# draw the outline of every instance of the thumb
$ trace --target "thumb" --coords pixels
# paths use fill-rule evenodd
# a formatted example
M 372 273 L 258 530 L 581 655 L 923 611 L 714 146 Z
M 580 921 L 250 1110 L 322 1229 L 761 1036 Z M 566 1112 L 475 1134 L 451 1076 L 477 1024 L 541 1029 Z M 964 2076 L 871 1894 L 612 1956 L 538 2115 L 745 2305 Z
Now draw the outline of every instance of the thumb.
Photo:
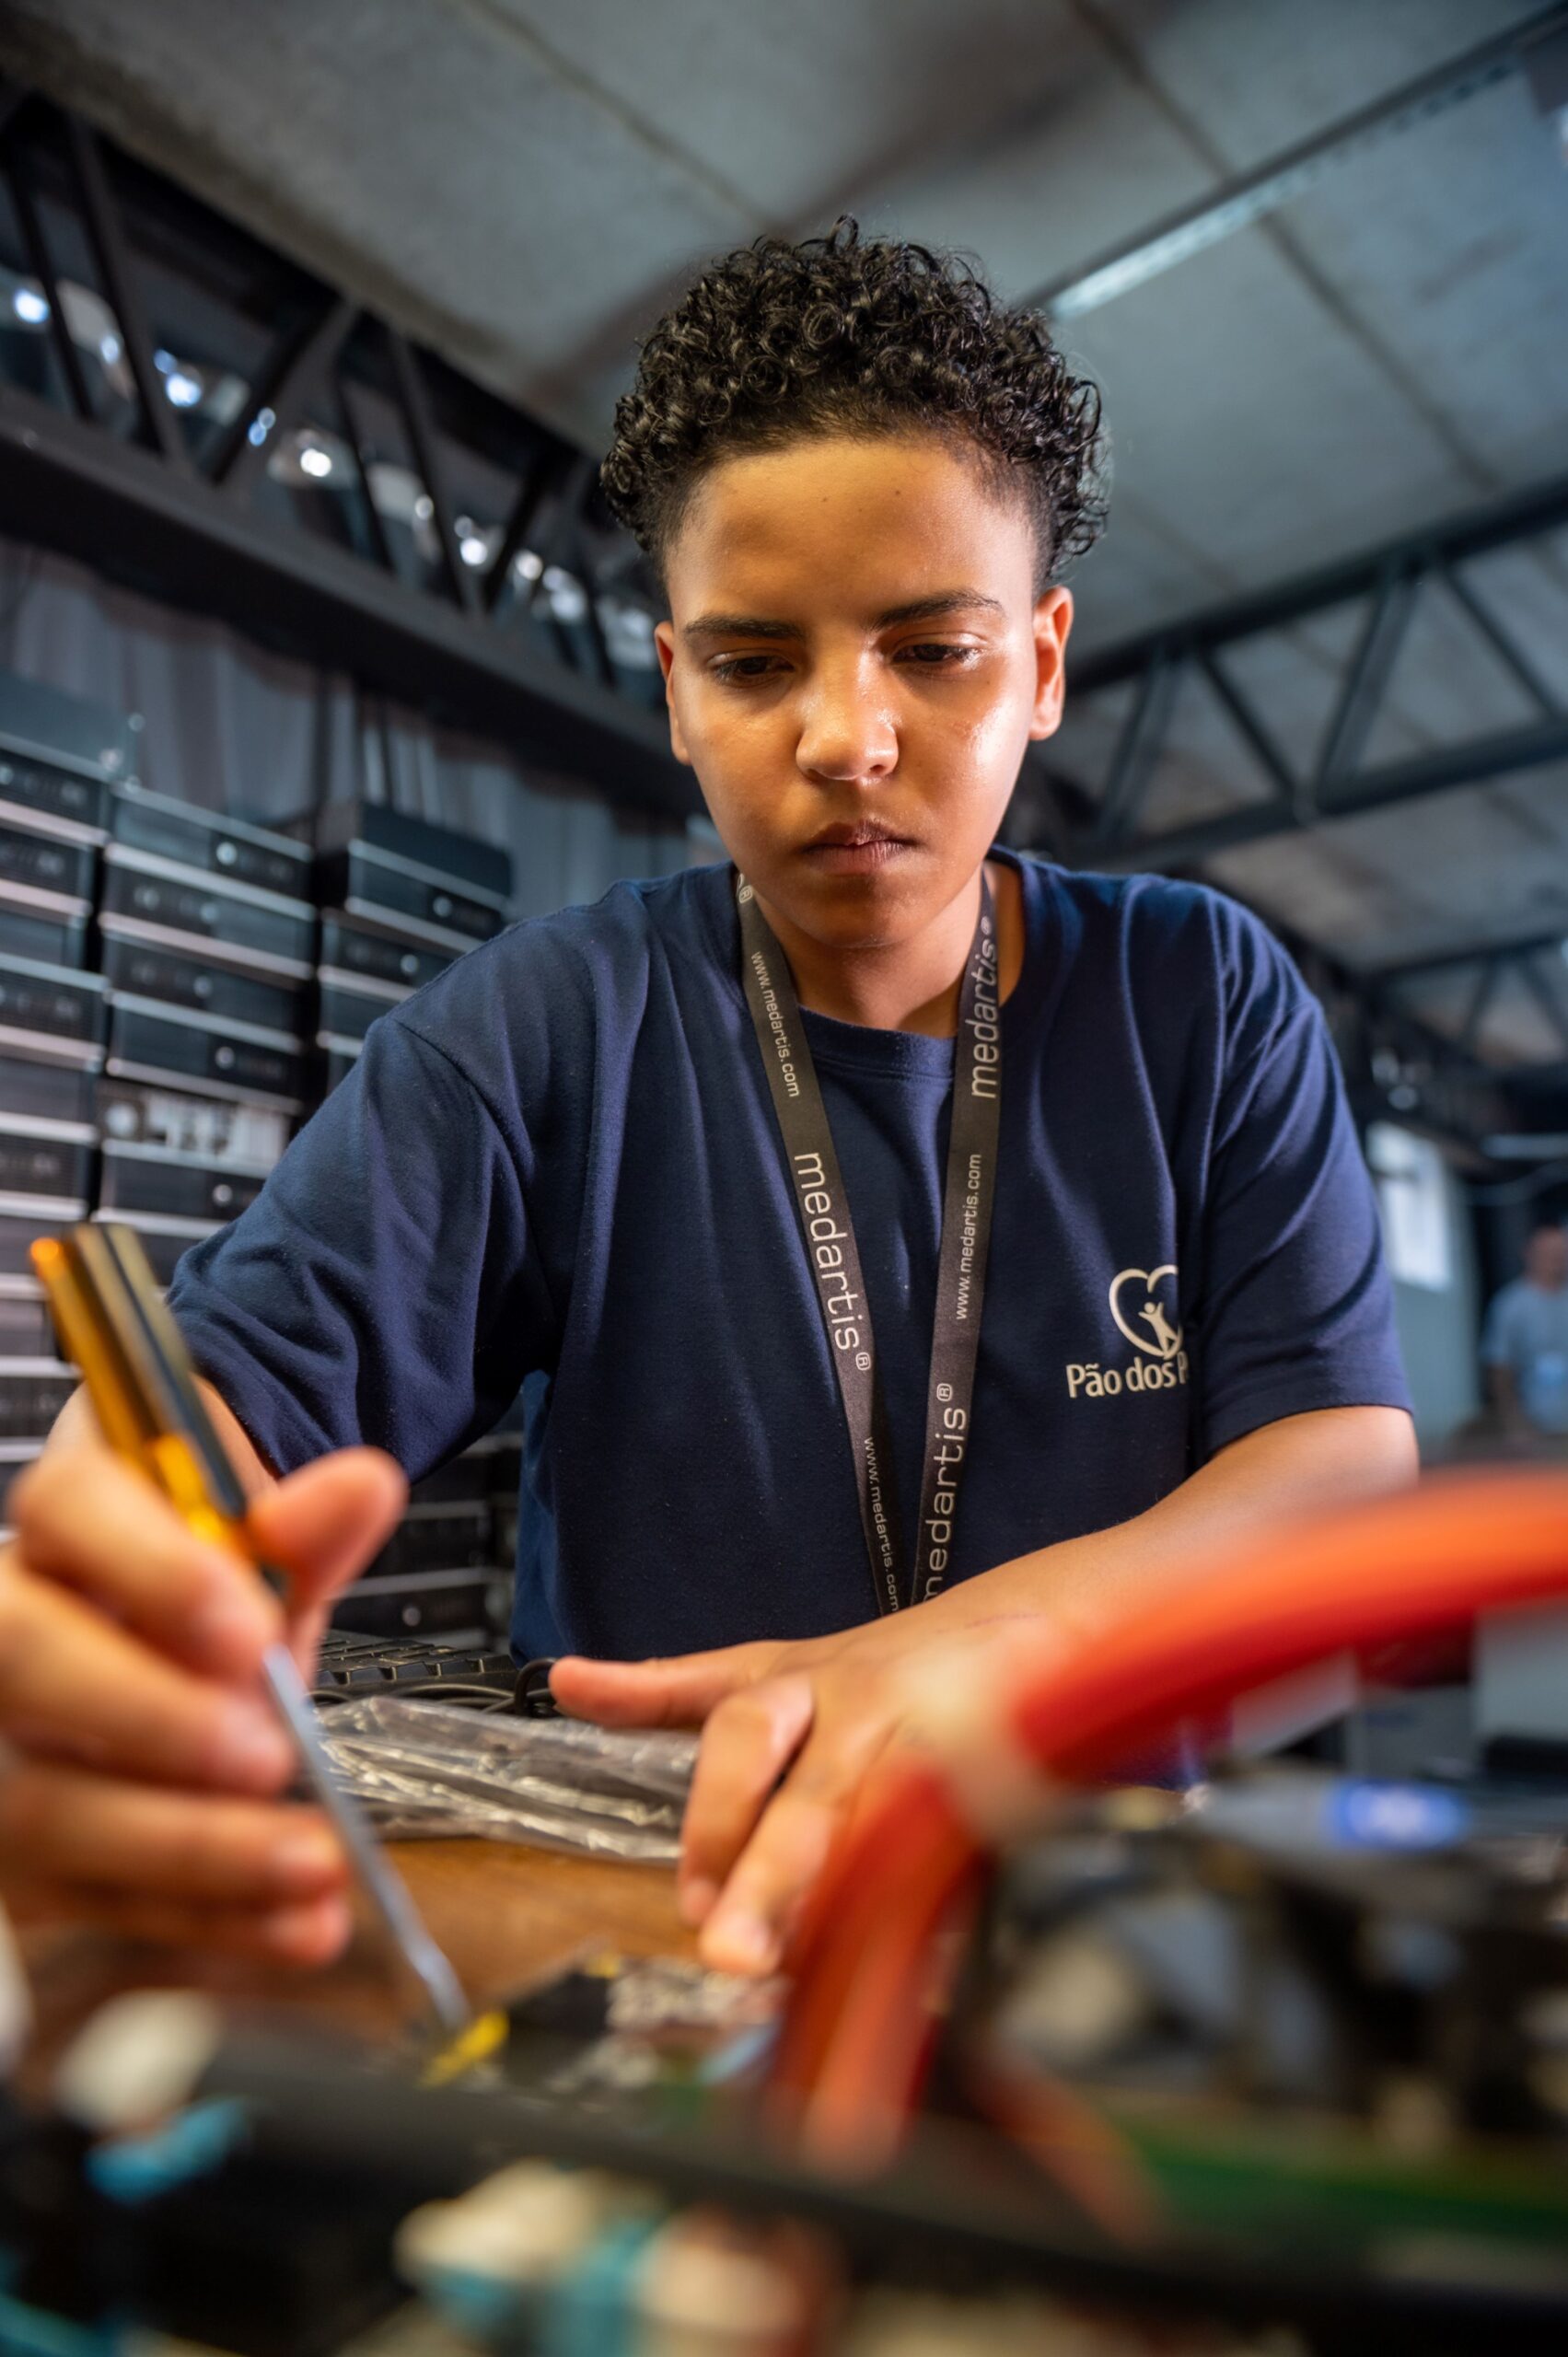
M 578 1656 L 562 1657 L 551 1670 L 551 1689 L 558 1707 L 569 1716 L 591 1720 L 609 1727 L 690 1727 L 700 1725 L 723 1699 L 763 1677 L 779 1648 L 771 1644 L 749 1643 L 701 1654 L 634 1663 L 592 1660 Z
M 287 1611 L 296 1637 L 303 1623 L 318 1629 L 332 1598 L 379 1550 L 402 1513 L 408 1493 L 405 1475 L 391 1457 L 374 1448 L 355 1447 L 335 1452 L 301 1469 L 250 1501 L 246 1531 L 260 1558 L 288 1576 Z

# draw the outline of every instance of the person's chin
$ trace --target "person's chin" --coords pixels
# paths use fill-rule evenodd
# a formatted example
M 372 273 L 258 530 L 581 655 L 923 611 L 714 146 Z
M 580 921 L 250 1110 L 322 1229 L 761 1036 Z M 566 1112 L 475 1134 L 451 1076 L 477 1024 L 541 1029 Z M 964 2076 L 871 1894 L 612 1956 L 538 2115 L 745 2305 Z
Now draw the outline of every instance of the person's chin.
M 931 884 L 925 863 L 913 846 L 899 846 L 896 854 L 846 869 L 835 864 L 796 854 L 773 878 L 773 889 L 761 884 L 759 889 L 785 917 L 826 945 L 844 949 L 882 946 L 918 929 Z

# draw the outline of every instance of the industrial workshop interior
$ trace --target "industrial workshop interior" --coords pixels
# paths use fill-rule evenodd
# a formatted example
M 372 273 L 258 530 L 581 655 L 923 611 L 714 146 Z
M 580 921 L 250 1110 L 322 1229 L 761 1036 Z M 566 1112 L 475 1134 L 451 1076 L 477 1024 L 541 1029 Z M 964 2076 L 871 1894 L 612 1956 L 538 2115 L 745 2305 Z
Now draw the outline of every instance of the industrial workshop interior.
M 1466 0 L 0 0 L 0 2357 L 1528 2357 L 1568 2350 L 1568 6 Z

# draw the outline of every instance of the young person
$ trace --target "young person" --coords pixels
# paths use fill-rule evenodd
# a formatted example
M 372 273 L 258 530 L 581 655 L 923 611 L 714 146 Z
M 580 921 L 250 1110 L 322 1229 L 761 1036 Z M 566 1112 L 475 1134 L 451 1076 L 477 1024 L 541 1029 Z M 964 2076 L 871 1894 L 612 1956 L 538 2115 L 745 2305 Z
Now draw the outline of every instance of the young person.
M 563 1706 L 610 1722 L 706 1724 L 683 1859 L 683 1899 L 714 1964 L 765 1970 L 860 1779 L 906 1726 L 900 1666 L 912 1649 L 952 1667 L 1032 1623 L 1069 1623 L 1253 1518 L 1408 1479 L 1414 1458 L 1371 1198 L 1318 1010 L 1268 934 L 1231 902 L 1189 885 L 1074 875 L 994 848 L 1026 745 L 1057 727 L 1073 601 L 1059 569 L 1094 536 L 1098 405 L 1032 318 L 1001 308 L 966 266 L 842 226 L 823 241 L 763 241 L 711 269 L 649 339 L 603 472 L 609 495 L 657 567 L 668 615 L 657 631 L 676 755 L 693 767 L 730 862 L 513 928 L 375 1026 L 354 1073 L 295 1143 L 255 1207 L 183 1262 L 173 1303 L 253 1480 L 258 1536 L 298 1573 L 302 1631 L 397 1511 L 396 1465 L 415 1478 L 483 1431 L 522 1389 L 528 1431 L 514 1644 L 555 1655 Z M 250 1691 L 263 1608 L 85 1437 L 75 1413 L 22 1497 L 0 1608 L 0 1714 L 22 1751 L 0 1795 L 0 1849 L 22 1894 L 135 1925 L 312 1957 L 343 1936 L 343 1900 L 320 1831 L 274 1805 L 285 1760 Z

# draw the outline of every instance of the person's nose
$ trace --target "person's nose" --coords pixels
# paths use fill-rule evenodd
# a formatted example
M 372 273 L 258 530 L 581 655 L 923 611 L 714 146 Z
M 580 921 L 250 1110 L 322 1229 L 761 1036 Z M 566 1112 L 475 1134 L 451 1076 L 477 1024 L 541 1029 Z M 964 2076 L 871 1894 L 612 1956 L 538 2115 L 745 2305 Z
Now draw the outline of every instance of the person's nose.
M 848 661 L 817 668 L 806 699 L 796 752 L 797 766 L 806 775 L 826 782 L 855 785 L 873 784 L 889 776 L 898 764 L 899 741 L 877 668 L 865 662 Z

